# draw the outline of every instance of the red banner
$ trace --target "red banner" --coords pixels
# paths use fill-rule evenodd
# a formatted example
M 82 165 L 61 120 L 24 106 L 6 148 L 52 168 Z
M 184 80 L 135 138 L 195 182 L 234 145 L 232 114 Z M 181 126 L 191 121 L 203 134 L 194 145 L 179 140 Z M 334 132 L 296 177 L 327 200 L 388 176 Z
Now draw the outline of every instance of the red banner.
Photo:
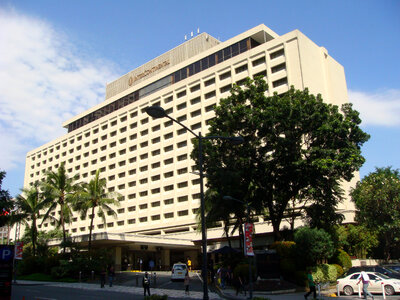
M 244 227 L 245 249 L 245 255 L 248 256 L 254 256 L 253 246 L 252 239 L 253 232 L 254 228 L 254 224 L 250 223 L 246 223 L 245 222 Z
M 23 242 L 17 242 L 15 243 L 15 247 L 14 258 L 17 259 L 22 259 L 23 253 Z

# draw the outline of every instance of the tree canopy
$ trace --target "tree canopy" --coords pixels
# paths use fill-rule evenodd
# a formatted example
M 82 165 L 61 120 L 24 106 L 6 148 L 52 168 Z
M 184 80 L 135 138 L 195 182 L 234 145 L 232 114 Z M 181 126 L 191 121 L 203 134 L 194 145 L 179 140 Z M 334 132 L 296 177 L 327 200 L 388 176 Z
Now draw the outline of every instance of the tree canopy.
M 318 204 L 335 206 L 342 197 L 340 186 L 340 180 L 350 180 L 364 162 L 361 152 L 361 146 L 370 137 L 358 127 L 361 122 L 358 112 L 353 109 L 351 104 L 344 104 L 340 111 L 338 106 L 323 102 L 322 97 L 309 94 L 308 90 L 300 91 L 293 88 L 281 95 L 265 96 L 268 88 L 262 77 L 252 80 L 248 78 L 243 88 L 235 85 L 232 89 L 229 97 L 222 99 L 215 109 L 215 118 L 211 120 L 208 135 L 217 136 L 242 136 L 246 142 L 234 147 L 222 140 L 204 141 L 204 170 L 207 175 L 207 186 L 217 191 L 221 196 L 228 195 L 249 203 L 257 213 L 266 213 L 273 226 L 275 238 L 279 239 L 280 224 L 285 214 L 289 201 L 298 198 L 305 193 Z M 227 214 L 237 211 L 245 212 L 244 206 L 238 207 L 237 203 L 231 204 L 226 211 Z M 194 149 L 191 157 L 198 162 L 198 149 L 197 140 L 194 140 Z
M 10 220 L 10 211 L 11 211 L 13 207 L 13 203 L 11 199 L 11 197 L 8 190 L 3 190 L 2 185 L 3 181 L 6 175 L 6 171 L 0 171 L 0 227 L 1 227 L 7 224 Z
M 351 193 L 352 198 L 355 203 L 357 209 L 356 220 L 370 231 L 377 232 L 383 241 L 384 249 L 384 255 L 386 259 L 390 259 L 392 249 L 399 246 L 400 238 L 400 174 L 398 169 L 394 170 L 390 167 L 384 168 L 376 168 L 376 170 L 365 177 L 358 183 Z

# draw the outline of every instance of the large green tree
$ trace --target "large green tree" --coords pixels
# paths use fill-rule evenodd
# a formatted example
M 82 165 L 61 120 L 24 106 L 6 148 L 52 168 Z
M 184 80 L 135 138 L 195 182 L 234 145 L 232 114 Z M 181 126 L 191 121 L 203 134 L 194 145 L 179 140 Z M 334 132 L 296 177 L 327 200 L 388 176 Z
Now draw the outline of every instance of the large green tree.
M 384 168 L 376 168 L 376 170 L 365 177 L 358 183 L 351 193 L 352 198 L 355 203 L 357 209 L 356 220 L 371 231 L 377 232 L 383 241 L 384 253 L 385 259 L 391 259 L 391 252 L 395 247 L 399 247 L 400 235 L 400 175 L 399 170 L 388 167 Z
M 106 187 L 107 183 L 105 178 L 100 178 L 100 170 L 97 170 L 94 178 L 90 180 L 90 182 L 81 184 L 76 196 L 76 201 L 74 206 L 79 212 L 80 210 L 82 216 L 86 216 L 88 211 L 90 211 L 90 220 L 89 238 L 88 249 L 89 255 L 91 252 L 92 236 L 93 224 L 95 216 L 97 209 L 97 215 L 101 217 L 105 225 L 106 223 L 106 214 L 116 216 L 116 212 L 113 210 L 112 206 L 119 206 L 119 202 L 117 199 L 120 195 L 117 193 L 108 193 Z
M 337 188 L 341 180 L 350 180 L 363 163 L 364 159 L 361 154 L 361 146 L 370 137 L 358 127 L 361 122 L 358 112 L 353 109 L 351 104 L 344 104 L 340 109 L 335 105 L 325 103 L 320 95 L 316 96 L 309 94 L 308 90 L 300 91 L 293 88 L 281 95 L 265 96 L 268 89 L 266 82 L 261 78 L 247 79 L 244 87 L 234 86 L 229 97 L 221 100 L 215 109 L 215 118 L 209 122 L 209 136 L 242 136 L 245 141 L 242 145 L 233 147 L 224 140 L 204 140 L 204 168 L 208 181 L 208 187 L 219 191 L 220 195 L 230 195 L 249 203 L 257 213 L 262 213 L 265 208 L 273 227 L 275 238 L 280 240 L 280 225 L 290 201 L 297 198 L 308 190 L 313 191 L 319 204 L 335 206 L 341 199 L 341 193 L 332 190 Z M 196 139 L 192 159 L 198 160 L 198 147 Z M 242 204 L 242 212 L 246 209 Z
M 77 177 L 69 177 L 66 171 L 63 162 L 55 173 L 53 170 L 46 173 L 46 179 L 43 184 L 44 190 L 46 197 L 52 203 L 43 217 L 43 222 L 47 219 L 51 219 L 57 223 L 57 225 L 61 227 L 63 234 L 63 250 L 65 253 L 66 247 L 66 232 L 65 223 L 69 222 L 72 215 L 72 204 L 76 193 L 77 185 L 75 182 Z
M 41 190 L 39 182 L 35 182 L 31 188 L 25 189 L 22 190 L 22 194 L 18 195 L 16 199 L 16 203 L 17 213 L 14 217 L 19 221 L 23 222 L 27 227 L 31 239 L 32 245 L 32 250 L 34 257 L 36 254 L 36 248 L 38 232 L 37 227 L 37 223 L 40 218 L 40 211 L 48 205 L 48 201 L 46 200 L 44 195 Z

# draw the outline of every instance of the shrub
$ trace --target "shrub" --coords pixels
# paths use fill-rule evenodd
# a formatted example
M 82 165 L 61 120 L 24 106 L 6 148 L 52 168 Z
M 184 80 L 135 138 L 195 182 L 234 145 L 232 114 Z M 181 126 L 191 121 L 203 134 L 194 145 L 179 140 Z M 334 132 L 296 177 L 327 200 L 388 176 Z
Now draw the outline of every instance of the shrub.
M 31 256 L 25 258 L 17 263 L 17 268 L 18 274 L 23 275 L 31 274 L 36 273 L 43 268 L 43 258 Z
M 298 267 L 308 267 L 317 265 L 317 263 L 325 260 L 330 258 L 334 254 L 335 250 L 331 236 L 327 232 L 322 229 L 303 227 L 298 229 L 295 233 L 295 240 L 296 244 L 295 248 L 296 252 Z
M 340 265 L 343 269 L 345 271 L 352 267 L 352 264 L 350 256 L 344 250 L 340 249 L 336 251 L 334 255 L 330 261 L 332 263 Z
M 56 266 L 51 269 L 51 275 L 53 279 L 60 279 L 66 277 L 68 274 L 68 270 L 65 268 L 61 266 Z
M 273 249 L 275 249 L 280 257 L 282 259 L 293 258 L 295 253 L 295 247 L 296 243 L 293 241 L 276 241 L 268 248 Z
M 313 275 L 314 281 L 319 282 L 332 282 L 336 281 L 337 277 L 337 270 L 335 266 L 334 265 L 326 264 L 320 264 L 322 265 L 318 265 L 313 273 Z
M 233 271 L 234 277 L 238 278 L 239 276 L 246 281 L 248 281 L 249 277 L 249 265 L 247 264 L 238 264 Z M 254 265 L 252 265 L 252 278 L 255 279 L 256 277 L 256 269 Z
M 52 256 L 44 258 L 44 273 L 47 274 L 51 274 L 52 269 L 59 266 L 59 258 L 56 256 Z
M 304 271 L 295 271 L 294 274 L 294 280 L 297 285 L 305 287 L 306 286 L 308 281 L 307 277 L 307 273 Z
M 337 271 L 337 277 L 338 277 L 342 276 L 344 272 L 343 268 L 339 265 L 337 264 L 333 264 L 333 267 L 334 265 Z

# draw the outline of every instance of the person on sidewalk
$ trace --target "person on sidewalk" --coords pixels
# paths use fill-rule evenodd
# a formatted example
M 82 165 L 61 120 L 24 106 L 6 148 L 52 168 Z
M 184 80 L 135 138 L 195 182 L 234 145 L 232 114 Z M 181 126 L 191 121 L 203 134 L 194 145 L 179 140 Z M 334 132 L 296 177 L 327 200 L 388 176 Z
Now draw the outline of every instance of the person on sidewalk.
M 113 266 L 111 265 L 109 268 L 108 272 L 109 286 L 112 287 L 114 276 L 115 278 L 115 271 Z
M 148 272 L 145 272 L 145 274 L 143 278 L 142 284 L 144 289 L 144 296 L 146 296 L 146 292 L 147 290 L 148 296 L 151 296 L 150 291 L 150 281 L 149 277 Z
M 373 297 L 371 298 L 374 299 L 373 295 L 368 291 L 368 288 L 370 279 L 368 275 L 365 271 L 361 271 L 360 276 L 359 274 L 357 285 L 362 281 L 363 285 L 363 291 L 364 299 L 367 299 L 367 296 Z
M 308 272 L 307 277 L 308 278 L 309 292 L 306 294 L 304 296 L 305 299 L 309 299 L 307 298 L 312 292 L 313 294 L 313 298 L 316 299 L 316 289 L 314 280 L 312 275 L 312 271 L 311 268 Z
M 101 288 L 104 288 L 106 279 L 106 268 L 104 267 L 102 267 L 100 274 L 100 280 Z
M 186 295 L 189 295 L 189 291 L 190 279 L 189 273 L 187 270 L 186 273 L 184 280 L 185 292 Z

